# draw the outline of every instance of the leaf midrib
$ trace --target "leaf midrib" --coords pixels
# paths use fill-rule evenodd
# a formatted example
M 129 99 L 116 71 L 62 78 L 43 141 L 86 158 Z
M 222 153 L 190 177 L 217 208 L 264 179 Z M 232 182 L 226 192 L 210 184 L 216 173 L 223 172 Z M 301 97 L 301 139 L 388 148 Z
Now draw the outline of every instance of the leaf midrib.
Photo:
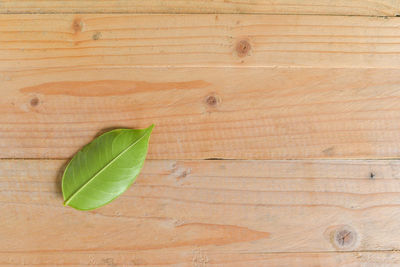
M 149 130 L 150 129 L 146 129 L 146 130 L 142 136 L 136 141 L 130 145 L 116 156 L 116 157 L 109 162 L 101 169 L 91 178 L 77 190 L 64 202 L 64 206 L 69 204 L 72 199 L 82 190 L 92 181 L 103 171 L 109 166 L 122 155 L 128 150 L 135 145 L 145 137 Z

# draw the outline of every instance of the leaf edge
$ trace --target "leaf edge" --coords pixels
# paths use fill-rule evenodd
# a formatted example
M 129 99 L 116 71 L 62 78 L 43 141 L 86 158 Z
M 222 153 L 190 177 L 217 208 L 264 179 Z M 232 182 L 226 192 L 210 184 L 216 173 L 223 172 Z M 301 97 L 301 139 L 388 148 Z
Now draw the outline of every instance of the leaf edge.
M 126 188 L 123 191 L 107 202 L 96 207 L 87 209 L 83 209 L 72 205 L 69 203 L 67 204 L 65 199 L 64 192 L 63 187 L 64 189 L 64 180 L 66 172 L 74 158 L 76 157 L 76 155 L 90 145 L 94 140 L 112 132 L 124 129 L 129 130 L 146 130 L 145 136 L 147 133 L 149 136 L 147 143 L 148 144 L 150 140 L 150 137 L 154 127 L 155 127 L 155 123 L 149 126 L 149 127 L 141 129 L 122 128 L 118 128 L 104 133 L 99 136 L 87 144 L 76 153 L 74 155 L 69 162 L 65 168 L 64 171 L 62 178 L 61 185 L 62 192 L 64 201 L 63 205 L 71 207 L 77 210 L 83 211 L 87 211 L 97 209 L 106 205 L 110 203 L 123 194 L 126 190 L 130 188 L 131 186 L 136 180 L 142 169 L 144 165 L 145 160 L 144 160 L 143 161 L 139 169 L 139 170 L 138 174 L 134 177 L 133 176 L 132 182 L 128 184 Z M 146 159 L 148 152 L 148 148 L 147 150 L 145 159 Z

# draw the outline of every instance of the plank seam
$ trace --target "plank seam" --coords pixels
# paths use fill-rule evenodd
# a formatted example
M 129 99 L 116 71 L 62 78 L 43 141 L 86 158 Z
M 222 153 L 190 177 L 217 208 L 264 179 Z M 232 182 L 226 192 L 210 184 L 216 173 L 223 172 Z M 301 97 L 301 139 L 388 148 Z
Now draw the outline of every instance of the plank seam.
M 400 17 L 400 13 L 393 15 L 366 15 L 344 14 L 327 14 L 321 13 L 317 14 L 309 13 L 299 13 L 295 14 L 287 13 L 250 13 L 246 12 L 242 13 L 234 13 L 230 12 L 226 13 L 220 12 L 216 13 L 206 12 L 180 13 L 162 12 L 123 12 L 117 11 L 97 12 L 99 11 L 91 12 L 86 11 L 82 12 L 77 11 L 75 12 L 40 12 L 10 12 L 4 11 L 0 13 L 2 15 L 55 15 L 59 14 L 64 15 L 72 15 L 76 14 L 83 15 L 91 15 L 95 14 L 104 15 L 110 14 L 111 15 L 115 14 L 128 15 L 182 15 L 255 15 L 278 16 L 322 16 L 345 17 L 365 17 L 388 18 L 393 18 Z
M 231 158 L 191 158 L 193 159 L 187 158 L 166 158 L 146 159 L 146 161 L 253 161 L 257 162 L 266 161 L 271 162 L 294 161 L 327 161 L 325 162 L 334 161 L 400 161 L 400 157 L 389 157 L 387 158 L 300 158 L 278 159 L 261 159 Z M 72 156 L 68 158 L 0 158 L 0 161 L 39 161 L 46 160 L 50 161 L 69 160 L 73 157 Z
M 308 254 L 312 253 L 327 254 L 334 254 L 339 253 L 343 254 L 350 253 L 389 253 L 387 252 L 396 253 L 400 253 L 399 249 L 386 249 L 381 250 L 338 250 L 316 251 L 290 251 L 286 252 L 282 251 L 236 251 L 226 251 L 228 250 L 220 251 L 214 250 L 209 252 L 211 253 L 220 254 L 227 253 L 250 254 Z M 139 250 L 111 250 L 113 251 L 105 250 L 55 250 L 51 251 L 41 250 L 31 250 L 29 251 L 0 251 L 0 255 L 2 253 L 60 253 L 64 252 L 75 253 L 73 252 L 79 253 L 88 252 L 86 253 L 96 252 L 100 252 L 104 253 L 109 252 L 118 252 L 116 253 L 137 251 Z M 148 251 L 147 249 L 139 251 Z M 154 249 L 149 249 L 152 250 Z

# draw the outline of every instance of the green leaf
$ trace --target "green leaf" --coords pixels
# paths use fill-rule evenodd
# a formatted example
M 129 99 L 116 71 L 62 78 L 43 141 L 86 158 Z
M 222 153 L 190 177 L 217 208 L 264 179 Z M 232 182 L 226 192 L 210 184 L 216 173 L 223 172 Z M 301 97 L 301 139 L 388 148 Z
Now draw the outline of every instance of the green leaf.
M 68 205 L 79 210 L 91 210 L 102 206 L 110 202 L 120 195 L 134 182 L 142 167 L 147 153 L 150 135 L 154 125 L 152 125 L 146 129 L 135 130 L 133 129 L 117 129 L 106 133 L 97 138 L 80 150 L 72 159 L 67 166 L 62 179 L 62 189 L 64 200 L 64 205 Z

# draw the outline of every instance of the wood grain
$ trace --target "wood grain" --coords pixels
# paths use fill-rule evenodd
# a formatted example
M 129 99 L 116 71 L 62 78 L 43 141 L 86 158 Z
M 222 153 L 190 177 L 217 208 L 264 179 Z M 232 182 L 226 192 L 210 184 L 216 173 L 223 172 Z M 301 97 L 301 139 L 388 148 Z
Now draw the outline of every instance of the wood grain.
M 5 74 L 33 71 L 57 71 L 69 69 L 86 68 L 146 67 L 155 66 L 169 67 L 173 66 L 202 67 L 210 66 L 229 67 L 260 66 L 315 67 L 383 68 L 400 68 L 400 17 L 363 17 L 311 16 L 239 15 L 126 15 L 121 14 L 87 15 L 81 14 L 61 15 L 20 15 L 3 15 L 0 19 L 0 73 Z
M 312 158 L 391 158 L 400 156 L 400 141 L 399 100 L 400 70 L 394 69 L 262 68 L 154 68 L 102 67 L 75 68 L 77 69 L 28 71 L 13 73 L 3 79 L 2 95 L 0 102 L 0 158 L 68 158 L 99 134 L 116 127 L 143 128 L 155 123 L 155 128 L 150 141 L 149 159 L 199 159 L 214 158 L 237 159 L 289 159 Z
M 130 0 L 1 0 L 0 5 L 0 218 L 0 266 L 273 266 L 338 266 L 353 267 L 400 266 L 400 233 L 398 219 L 400 212 L 400 161 L 387 159 L 400 157 L 399 87 L 400 83 L 400 17 L 400 0 L 270 0 L 150 0 L 146 1 Z M 82 212 L 63 206 L 60 184 L 62 172 L 68 158 L 97 135 L 116 127 L 143 128 L 156 123 L 147 162 L 136 184 L 111 204 L 94 211 Z
M 7 0 L 2 0 L 0 8 L 0 12 L 5 13 L 111 13 L 115 12 L 132 13 L 236 13 L 241 14 L 246 13 L 261 14 L 316 14 L 341 15 L 393 16 L 399 14 L 400 10 L 400 2 L 397 0 L 375 0 L 371 1 L 359 0 L 304 0 L 300 1 L 296 0 L 241 0 L 237 1 L 215 0 L 172 0 L 174 1 L 152 0 L 143 1 L 137 0 L 57 0 L 43 0 L 39 1 L 35 0 L 21 0 L 17 1 Z
M 111 204 L 94 211 L 82 212 L 63 206 L 60 190 L 60 174 L 66 162 L 59 160 L 0 160 L 0 167 L 0 263 L 4 265 L 82 265 L 86 264 L 147 265 L 153 266 L 180 264 L 187 266 L 223 265 L 242 266 L 253 263 L 257 266 L 286 266 L 297 263 L 303 266 L 357 266 L 362 263 L 371 264 L 366 266 L 397 266 L 400 260 L 398 253 L 387 253 L 400 248 L 400 232 L 397 219 L 400 213 L 399 193 L 400 162 L 387 160 L 363 161 L 352 160 L 308 161 L 195 161 L 148 160 L 136 184 Z M 344 229 L 350 231 L 352 239 L 346 239 L 341 243 L 337 236 Z M 339 254 L 329 253 L 337 251 L 354 251 L 354 253 Z M 382 251 L 375 253 L 364 253 L 370 250 Z
M 330 253 L 251 253 L 243 251 L 234 253 L 232 252 L 222 252 L 211 250 L 205 250 L 197 248 L 182 248 L 178 249 L 165 249 L 153 251 L 119 251 L 115 252 L 111 251 L 103 252 L 51 252 L 29 253 L 0 253 L 0 262 L 1 266 L 8 266 L 19 267 L 28 265 L 33 266 L 104 266 L 113 267 L 126 266 L 161 267 L 168 266 L 191 267 L 226 266 L 235 267 L 246 266 L 261 267 L 314 266 L 335 267 L 339 266 L 344 267 L 397 267 L 400 263 L 400 257 L 398 252 L 352 252 Z

